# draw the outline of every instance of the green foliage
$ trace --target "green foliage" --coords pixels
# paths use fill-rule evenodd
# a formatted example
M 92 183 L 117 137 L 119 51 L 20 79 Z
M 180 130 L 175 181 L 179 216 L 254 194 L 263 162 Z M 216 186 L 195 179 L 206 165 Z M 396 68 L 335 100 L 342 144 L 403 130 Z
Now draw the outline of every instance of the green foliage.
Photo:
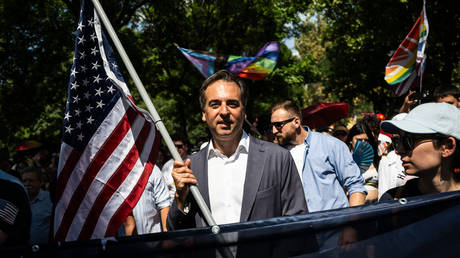
M 397 98 L 383 79 L 385 66 L 393 52 L 411 28 L 421 9 L 421 1 L 381 0 L 333 0 L 298 1 L 294 0 L 194 1 L 177 0 L 163 1 L 134 0 L 130 1 L 106 0 L 101 2 L 169 132 L 187 137 L 193 143 L 200 138 L 208 136 L 206 126 L 201 120 L 201 112 L 198 101 L 199 88 L 204 78 L 176 48 L 174 43 L 186 48 L 238 55 L 254 55 L 267 41 L 279 41 L 295 35 L 299 56 L 293 56 L 288 48 L 282 44 L 281 54 L 275 71 L 263 81 L 247 81 L 251 95 L 246 113 L 250 122 L 258 118 L 258 130 L 262 133 L 268 129 L 270 106 L 277 101 L 292 99 L 303 108 L 321 101 L 342 101 L 350 103 L 352 113 L 375 111 L 390 115 L 399 108 L 403 99 Z M 55 146 L 59 146 L 64 108 L 75 39 L 73 33 L 77 24 L 80 0 L 44 0 L 40 1 L 6 0 L 0 3 L 0 124 L 0 147 L 7 146 L 11 149 L 20 140 L 32 138 Z M 460 70 L 459 65 L 460 11 L 455 1 L 427 1 L 427 10 L 430 27 L 427 52 L 428 58 L 423 87 L 429 89 L 442 84 L 453 84 L 459 86 Z M 120 59 L 117 60 L 135 101 L 144 108 L 141 99 Z M 299 14 L 306 16 L 302 22 Z
M 63 106 L 68 79 L 68 70 L 71 63 L 73 44 L 72 29 L 73 19 L 61 1 L 12 1 L 6 0 L 0 4 L 0 100 L 0 142 L 11 147 L 20 140 L 26 138 L 34 138 L 42 141 L 53 140 L 59 143 L 59 133 L 62 123 Z
M 344 101 L 351 103 L 357 96 L 373 103 L 373 111 L 389 114 L 396 112 L 402 102 L 402 98 L 396 98 L 393 92 L 383 79 L 385 66 L 392 54 L 410 30 L 422 9 L 422 1 L 409 1 L 391 0 L 387 1 L 345 0 L 338 1 L 322 0 L 316 0 L 311 7 L 327 22 L 327 27 L 322 34 L 322 40 L 331 42 L 326 51 L 326 57 L 329 67 L 323 75 L 328 79 L 324 81 L 327 92 L 332 92 Z M 430 28 L 427 47 L 427 64 L 423 80 L 423 88 L 428 90 L 440 85 L 457 83 L 459 59 L 460 55 L 458 45 L 460 34 L 460 8 L 451 1 L 427 1 L 426 9 Z

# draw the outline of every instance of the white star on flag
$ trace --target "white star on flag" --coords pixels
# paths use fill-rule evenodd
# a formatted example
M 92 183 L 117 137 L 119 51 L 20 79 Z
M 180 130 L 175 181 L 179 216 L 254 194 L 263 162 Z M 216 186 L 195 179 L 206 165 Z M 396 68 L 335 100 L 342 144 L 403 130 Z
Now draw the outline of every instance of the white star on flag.
M 101 108 L 102 109 L 105 104 L 101 101 L 103 100 L 98 101 L 100 102 L 95 102 L 97 103 L 97 107 L 95 108 Z
M 90 68 L 96 70 L 101 66 L 100 64 L 99 66 L 97 61 L 94 63 L 92 63 L 92 68 Z
M 108 88 L 108 90 L 107 91 L 112 94 L 115 90 L 112 85 Z
M 89 103 L 86 107 L 86 111 L 89 112 L 91 112 L 91 110 L 93 107 L 92 108 L 90 104 Z
M 81 100 L 80 99 L 78 95 L 74 97 L 73 98 L 73 103 L 77 103 Z
M 80 116 L 81 111 L 79 111 L 81 110 L 77 108 L 75 111 L 75 116 Z
M 89 92 L 85 92 L 84 95 L 84 99 L 89 99 L 90 97 L 90 93 Z
M 75 90 L 75 88 L 76 90 L 79 86 L 76 81 L 73 83 L 71 83 L 71 89 Z
M 99 83 L 100 80 L 102 80 L 102 78 L 100 78 L 99 73 L 97 76 L 93 76 L 94 80 L 93 83 Z
M 74 67 L 71 71 L 71 76 L 75 77 L 78 72 L 77 72 L 75 68 Z
M 85 26 L 84 27 L 83 22 L 79 22 L 77 29 L 78 30 L 82 31 Z
M 97 89 L 96 88 L 96 92 L 95 95 L 98 96 L 102 96 L 100 95 L 104 92 L 101 90 L 101 88 Z
M 87 123 L 87 124 L 91 124 L 95 121 L 94 120 L 91 115 L 89 118 L 88 116 Z
M 83 35 L 81 38 L 78 38 L 78 44 L 85 44 L 83 43 L 87 40 L 86 39 L 85 40 Z
M 75 129 L 71 128 L 70 124 L 69 126 L 65 127 L 65 132 L 71 134 L 71 131 Z
M 68 120 L 72 117 L 69 113 L 68 111 L 66 114 L 65 112 L 65 115 L 64 120 Z
M 91 48 L 91 53 L 92 55 L 96 55 L 98 53 L 96 52 L 100 52 L 96 49 L 98 47 L 96 46 L 93 48 Z

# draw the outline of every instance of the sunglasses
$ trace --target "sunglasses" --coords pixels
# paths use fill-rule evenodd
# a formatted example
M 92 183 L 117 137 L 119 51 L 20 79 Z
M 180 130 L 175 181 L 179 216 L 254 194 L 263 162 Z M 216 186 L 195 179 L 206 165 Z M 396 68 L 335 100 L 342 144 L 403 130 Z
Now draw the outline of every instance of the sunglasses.
M 411 151 L 417 146 L 423 143 L 432 141 L 436 139 L 439 139 L 439 137 L 435 135 L 420 135 L 406 134 L 404 135 L 396 136 L 392 137 L 392 142 L 394 147 L 398 152 Z
M 182 149 L 183 148 L 183 144 L 175 144 L 175 147 L 179 149 Z
M 295 118 L 296 117 L 292 117 L 292 118 L 285 120 L 277 122 L 271 122 L 270 124 L 274 127 L 280 130 L 281 129 L 283 129 L 281 128 L 285 126 L 284 125 L 294 120 Z

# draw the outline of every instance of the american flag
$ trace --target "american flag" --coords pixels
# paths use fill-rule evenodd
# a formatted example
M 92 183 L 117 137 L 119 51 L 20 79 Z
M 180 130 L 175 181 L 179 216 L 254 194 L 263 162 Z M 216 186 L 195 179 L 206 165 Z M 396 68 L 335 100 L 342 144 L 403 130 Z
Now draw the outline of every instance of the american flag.
M 68 241 L 100 238 L 114 236 L 141 196 L 156 161 L 160 139 L 152 120 L 146 112 L 136 107 L 119 70 L 111 48 L 102 28 L 100 20 L 90 1 L 82 1 L 82 7 L 76 34 L 75 51 L 68 89 L 68 98 L 64 118 L 63 134 L 57 178 L 54 227 L 54 236 L 56 241 Z
M 16 217 L 19 211 L 19 210 L 15 205 L 8 201 L 3 199 L 0 199 L 0 220 L 1 220 L 9 224 L 9 225 L 13 225 Z

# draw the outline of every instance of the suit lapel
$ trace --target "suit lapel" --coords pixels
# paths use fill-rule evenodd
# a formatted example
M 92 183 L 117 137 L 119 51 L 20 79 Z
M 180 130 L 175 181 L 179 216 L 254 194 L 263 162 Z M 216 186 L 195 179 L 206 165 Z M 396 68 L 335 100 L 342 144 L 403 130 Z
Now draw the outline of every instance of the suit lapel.
M 198 188 L 205 202 L 210 209 L 209 195 L 208 182 L 208 165 L 207 158 L 208 146 L 202 150 L 199 154 L 197 158 L 196 163 L 193 167 L 193 170 L 196 178 L 198 182 Z
M 260 183 L 263 173 L 266 158 L 265 151 L 260 141 L 250 135 L 249 151 L 246 172 L 242 205 L 241 212 L 240 221 L 242 222 L 247 221 L 251 212 Z

